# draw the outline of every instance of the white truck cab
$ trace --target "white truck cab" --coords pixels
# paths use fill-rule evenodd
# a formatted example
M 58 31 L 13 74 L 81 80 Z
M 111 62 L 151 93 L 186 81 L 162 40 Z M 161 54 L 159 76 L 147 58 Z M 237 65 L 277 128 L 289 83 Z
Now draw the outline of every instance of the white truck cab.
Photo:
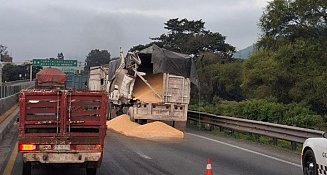
M 302 162 L 303 174 L 306 175 L 326 175 L 327 173 L 327 133 L 324 133 L 322 138 L 310 138 L 305 141 L 303 145 L 302 154 Z

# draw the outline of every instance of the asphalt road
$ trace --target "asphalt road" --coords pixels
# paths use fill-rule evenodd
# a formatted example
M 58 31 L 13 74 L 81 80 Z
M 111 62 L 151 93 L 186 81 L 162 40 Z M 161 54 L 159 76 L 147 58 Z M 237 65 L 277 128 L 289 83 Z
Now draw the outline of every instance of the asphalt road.
M 210 138 L 204 134 L 190 131 L 183 140 L 177 140 L 166 142 L 150 141 L 139 139 L 126 137 L 119 134 L 113 133 L 108 131 L 106 139 L 106 143 L 103 162 L 101 167 L 98 171 L 98 175 L 137 175 L 156 174 L 175 175 L 195 175 L 204 174 L 206 165 L 206 161 L 209 157 L 212 161 L 212 167 L 215 175 L 301 175 L 301 170 L 299 163 L 281 159 L 276 156 L 262 153 L 237 145 L 230 144 Z M 76 167 L 48 167 L 33 169 L 33 175 L 85 175 L 84 169 Z M 22 163 L 21 156 L 19 153 L 15 160 L 11 174 L 14 175 L 20 175 L 22 171 Z

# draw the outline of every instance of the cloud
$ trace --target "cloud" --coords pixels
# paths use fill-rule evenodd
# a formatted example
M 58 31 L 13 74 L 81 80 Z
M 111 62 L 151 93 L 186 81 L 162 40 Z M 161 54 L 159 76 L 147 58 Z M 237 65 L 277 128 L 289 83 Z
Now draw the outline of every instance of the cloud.
M 0 43 L 8 46 L 14 57 L 14 61 L 22 61 L 28 59 L 40 57 L 55 57 L 58 52 L 63 52 L 66 58 L 77 58 L 83 61 L 89 51 L 94 48 L 107 49 L 111 52 L 113 56 L 117 56 L 119 52 L 119 47 L 123 47 L 126 52 L 133 45 L 149 43 L 149 37 L 154 37 L 166 32 L 164 29 L 164 22 L 171 18 L 203 19 L 206 23 L 206 28 L 215 32 L 219 32 L 227 37 L 227 41 L 241 49 L 255 42 L 259 32 L 257 22 L 262 13 L 263 8 L 266 4 L 266 0 L 204 0 L 200 1 L 196 0 L 181 0 L 177 1 L 173 0 L 158 1 L 142 0 L 135 1 L 131 0 L 110 1 L 104 0 L 93 1 L 85 0 L 58 0 L 54 1 L 34 0 L 14 0 L 8 1 L 0 0 L 0 14 L 3 18 L 0 27 Z

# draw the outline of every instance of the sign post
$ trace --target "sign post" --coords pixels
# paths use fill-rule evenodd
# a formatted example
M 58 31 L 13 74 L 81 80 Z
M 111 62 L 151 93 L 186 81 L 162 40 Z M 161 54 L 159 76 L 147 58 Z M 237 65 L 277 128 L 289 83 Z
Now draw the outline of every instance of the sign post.
M 0 61 L 0 86 L 2 86 L 2 65 Z M 0 55 L 0 57 L 1 57 L 1 56 Z
M 31 63 L 30 65 L 30 76 L 29 74 L 30 78 L 30 82 L 32 81 L 32 77 L 33 73 L 32 75 L 33 68 L 33 65 Z
M 2 57 L 1 59 L 1 53 L 0 55 L 0 86 L 2 86 L 2 66 L 1 61 Z M 1 95 L 1 97 L 2 97 L 2 96 Z
M 2 86 L 2 65 L 0 61 L 0 86 Z

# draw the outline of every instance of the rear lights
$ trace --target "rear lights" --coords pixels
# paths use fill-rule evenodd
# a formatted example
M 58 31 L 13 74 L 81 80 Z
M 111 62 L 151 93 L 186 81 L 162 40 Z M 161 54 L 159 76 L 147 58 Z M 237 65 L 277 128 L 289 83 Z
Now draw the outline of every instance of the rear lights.
M 36 150 L 36 145 L 32 144 L 19 144 L 19 150 L 22 151 L 31 151 Z

